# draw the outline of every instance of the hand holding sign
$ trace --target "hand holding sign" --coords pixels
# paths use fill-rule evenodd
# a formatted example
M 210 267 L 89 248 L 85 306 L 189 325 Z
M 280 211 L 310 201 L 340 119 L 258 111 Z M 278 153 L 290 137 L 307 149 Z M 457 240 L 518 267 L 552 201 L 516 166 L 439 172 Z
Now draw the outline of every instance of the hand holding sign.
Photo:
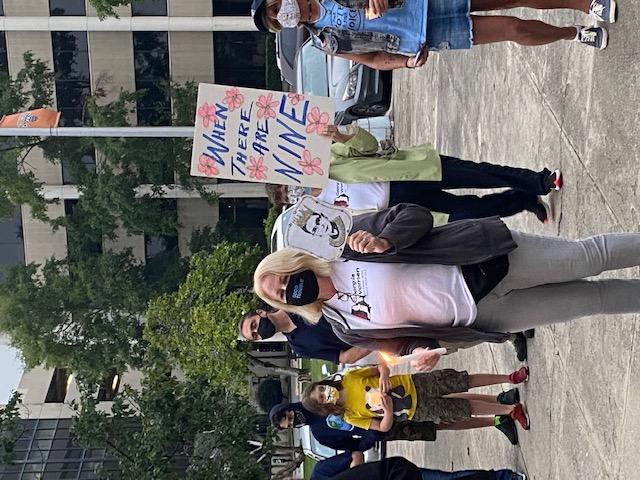
M 198 95 L 196 125 L 190 175 L 244 181 L 316 187 L 323 187 L 328 180 L 331 140 L 321 134 L 335 114 L 335 100 L 323 97 L 311 97 L 298 94 L 200 83 Z

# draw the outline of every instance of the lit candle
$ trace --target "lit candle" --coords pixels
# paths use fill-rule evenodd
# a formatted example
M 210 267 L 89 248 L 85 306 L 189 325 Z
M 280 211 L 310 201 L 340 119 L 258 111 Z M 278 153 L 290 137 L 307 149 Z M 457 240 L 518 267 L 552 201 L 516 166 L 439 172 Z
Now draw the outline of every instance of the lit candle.
M 446 348 L 437 348 L 435 349 L 427 349 L 414 353 L 406 355 L 400 356 L 395 356 L 384 353 L 381 354 L 385 361 L 390 365 L 397 366 L 407 364 L 411 364 L 412 361 L 418 361 L 432 352 L 443 356 L 447 352 Z

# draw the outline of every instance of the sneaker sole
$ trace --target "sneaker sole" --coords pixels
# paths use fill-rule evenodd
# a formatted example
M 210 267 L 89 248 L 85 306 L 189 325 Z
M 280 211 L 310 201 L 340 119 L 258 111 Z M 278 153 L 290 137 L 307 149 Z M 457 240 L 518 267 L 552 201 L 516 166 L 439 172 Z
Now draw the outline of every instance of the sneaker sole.
M 529 431 L 531 427 L 531 423 L 529 415 L 527 410 L 526 405 L 524 402 L 521 402 L 523 412 L 524 412 L 527 422 L 527 428 L 525 428 L 523 429 Z
M 608 32 L 606 29 L 602 28 L 603 35 L 602 40 L 601 46 L 598 48 L 601 50 L 605 49 L 607 47 L 608 43 Z
M 554 223 L 555 219 L 554 218 L 554 213 L 552 208 L 550 204 L 544 200 L 541 196 L 538 196 L 538 204 L 542 206 L 545 210 L 546 216 L 546 218 L 543 223 L 545 224 Z
M 616 0 L 611 0 L 610 5 L 610 12 L 608 22 L 610 23 L 614 23 L 616 22 L 617 10 L 617 5 L 615 1 Z
M 556 169 L 553 173 L 555 174 L 556 178 L 554 182 L 554 186 L 552 190 L 559 191 L 560 191 L 563 186 L 563 178 L 562 173 L 560 169 Z

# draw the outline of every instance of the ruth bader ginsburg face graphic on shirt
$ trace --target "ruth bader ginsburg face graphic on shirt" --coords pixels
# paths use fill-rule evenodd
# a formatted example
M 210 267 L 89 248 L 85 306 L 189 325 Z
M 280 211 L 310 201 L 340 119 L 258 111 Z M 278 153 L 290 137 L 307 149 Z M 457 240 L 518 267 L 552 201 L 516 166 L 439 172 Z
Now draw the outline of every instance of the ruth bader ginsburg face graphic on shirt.
M 299 249 L 325 260 L 331 261 L 340 257 L 344 249 L 347 237 L 352 227 L 352 216 L 348 210 L 318 200 L 310 196 L 304 196 L 298 203 L 283 213 L 283 223 L 285 247 Z

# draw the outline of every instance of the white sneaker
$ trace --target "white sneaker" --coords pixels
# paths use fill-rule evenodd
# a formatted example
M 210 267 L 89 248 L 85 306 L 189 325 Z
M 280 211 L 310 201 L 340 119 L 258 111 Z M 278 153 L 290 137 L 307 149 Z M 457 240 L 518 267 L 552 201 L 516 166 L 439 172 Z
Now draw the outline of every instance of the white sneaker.
M 616 21 L 616 15 L 617 5 L 615 0 L 592 0 L 590 7 L 589 14 L 598 21 L 602 22 L 613 23 Z

